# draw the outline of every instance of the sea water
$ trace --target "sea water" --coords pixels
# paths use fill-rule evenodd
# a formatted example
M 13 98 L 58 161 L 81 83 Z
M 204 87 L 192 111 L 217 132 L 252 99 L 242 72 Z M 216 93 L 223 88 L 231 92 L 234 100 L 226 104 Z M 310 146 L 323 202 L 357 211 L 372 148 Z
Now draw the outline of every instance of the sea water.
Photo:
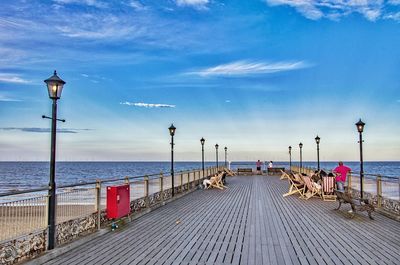
M 80 183 L 87 183 L 99 180 L 122 178 L 126 176 L 132 177 L 163 173 L 169 175 L 171 165 L 170 162 L 57 162 L 56 167 L 56 182 L 58 186 Z M 49 162 L 0 162 L 0 193 L 40 188 L 47 186 L 49 181 Z M 400 162 L 364 162 L 364 172 L 368 174 L 378 174 L 399 180 L 400 172 Z M 201 169 L 201 162 L 174 162 L 174 171 L 183 171 L 197 169 Z M 247 162 L 236 162 L 230 162 L 232 170 L 241 167 L 251 167 L 255 169 L 255 161 Z M 320 167 L 328 171 L 337 166 L 337 162 L 321 162 Z M 359 171 L 359 162 L 343 162 L 348 166 L 356 173 Z M 279 167 L 289 167 L 288 162 L 274 162 L 274 166 Z M 302 166 L 315 167 L 318 165 L 314 162 L 304 162 Z M 216 162 L 206 162 L 205 167 L 215 166 Z M 292 165 L 298 165 L 298 163 L 293 162 Z M 220 161 L 220 166 L 224 163 Z

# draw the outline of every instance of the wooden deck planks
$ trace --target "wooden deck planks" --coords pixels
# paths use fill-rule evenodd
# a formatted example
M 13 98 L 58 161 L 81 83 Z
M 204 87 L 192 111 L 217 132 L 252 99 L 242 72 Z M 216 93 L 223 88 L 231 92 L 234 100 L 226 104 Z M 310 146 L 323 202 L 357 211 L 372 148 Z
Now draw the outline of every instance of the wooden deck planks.
M 108 233 L 45 263 L 50 264 L 199 264 L 325 264 L 399 264 L 400 256 L 400 224 L 375 213 L 375 220 L 369 220 L 366 215 L 358 214 L 353 220 L 346 217 L 347 208 L 342 206 L 342 211 L 334 211 L 338 204 L 334 202 L 325 202 L 315 197 L 305 201 L 294 195 L 283 198 L 282 194 L 288 191 L 287 183 L 274 176 L 248 176 L 228 178 L 229 188 L 222 190 L 198 190 L 151 212 L 132 222 L 122 229 Z

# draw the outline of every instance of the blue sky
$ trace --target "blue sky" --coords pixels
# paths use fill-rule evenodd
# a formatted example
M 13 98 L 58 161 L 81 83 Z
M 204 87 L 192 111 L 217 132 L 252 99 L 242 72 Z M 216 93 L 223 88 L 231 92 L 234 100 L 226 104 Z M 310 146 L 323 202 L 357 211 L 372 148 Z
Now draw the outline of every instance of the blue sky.
M 228 146 L 230 160 L 288 160 L 288 145 L 293 145 L 293 160 L 298 159 L 298 143 L 303 142 L 303 160 L 312 161 L 316 159 L 316 145 L 314 139 L 317 134 L 321 137 L 321 160 L 358 160 L 358 135 L 354 124 L 361 117 L 366 124 L 364 136 L 365 160 L 400 160 L 399 124 L 400 104 L 400 1 L 338 0 L 250 0 L 246 1 L 190 0 L 148 1 L 62 0 L 2 0 L 0 15 L 0 160 L 49 160 L 49 120 L 40 119 L 42 114 L 50 115 L 51 105 L 43 80 L 51 76 L 55 69 L 66 83 L 59 105 L 59 117 L 68 121 L 59 125 L 57 159 L 62 160 L 169 160 L 169 141 L 168 128 L 172 121 L 177 128 L 175 141 L 176 160 L 200 160 L 200 137 L 206 138 L 206 160 L 215 160 L 215 142 L 222 147 Z

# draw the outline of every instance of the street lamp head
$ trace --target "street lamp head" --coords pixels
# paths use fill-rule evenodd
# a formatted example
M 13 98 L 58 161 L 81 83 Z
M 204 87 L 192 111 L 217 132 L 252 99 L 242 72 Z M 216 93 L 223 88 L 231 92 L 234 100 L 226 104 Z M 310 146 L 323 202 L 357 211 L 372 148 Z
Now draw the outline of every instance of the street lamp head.
M 300 149 L 304 146 L 303 145 L 300 141 L 299 145 Z
M 320 137 L 317 135 L 315 138 L 316 143 L 319 144 L 320 142 Z
M 355 124 L 357 127 L 357 129 L 359 133 L 362 133 L 365 125 L 365 123 L 361 121 L 361 119 Z
M 63 87 L 66 82 L 57 76 L 57 72 L 55 70 L 53 76 L 43 81 L 46 83 L 50 99 L 59 99 L 61 96 L 62 91 Z
M 216 143 L 215 148 L 218 149 L 219 145 L 217 144 Z
M 226 147 L 224 147 L 225 152 L 226 152 L 228 148 Z
M 169 126 L 169 131 L 171 136 L 174 136 L 176 128 L 175 128 L 173 124 L 171 124 L 170 128 Z
M 200 140 L 202 146 L 203 144 L 204 146 L 205 141 L 206 140 L 202 137 Z
M 292 147 L 291 146 L 288 147 L 289 151 L 290 153 L 292 149 Z

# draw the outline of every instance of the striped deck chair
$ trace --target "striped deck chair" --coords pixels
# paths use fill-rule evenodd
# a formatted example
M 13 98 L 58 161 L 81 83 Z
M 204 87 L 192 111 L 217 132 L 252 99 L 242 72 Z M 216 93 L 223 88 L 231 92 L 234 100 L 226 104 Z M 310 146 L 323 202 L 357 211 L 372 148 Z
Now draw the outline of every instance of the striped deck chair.
M 279 171 L 281 171 L 281 175 L 280 180 L 288 179 L 289 176 L 288 175 L 285 171 L 281 170 Z
M 321 198 L 322 198 L 322 187 L 318 184 L 312 181 L 311 177 L 309 176 L 305 176 L 303 175 L 302 177 L 307 188 L 307 191 L 302 198 L 307 200 L 312 197 L 317 196 Z
M 337 197 L 334 192 L 335 188 L 335 177 L 333 176 L 326 176 L 322 177 L 322 187 L 323 185 L 322 192 L 322 197 L 324 201 L 336 201 L 336 197 Z
M 305 185 L 303 181 L 297 176 L 294 175 L 296 174 L 289 173 L 288 176 L 289 185 L 289 190 L 287 193 L 283 194 L 283 198 L 284 197 L 298 193 L 300 194 L 300 198 L 304 196 Z

